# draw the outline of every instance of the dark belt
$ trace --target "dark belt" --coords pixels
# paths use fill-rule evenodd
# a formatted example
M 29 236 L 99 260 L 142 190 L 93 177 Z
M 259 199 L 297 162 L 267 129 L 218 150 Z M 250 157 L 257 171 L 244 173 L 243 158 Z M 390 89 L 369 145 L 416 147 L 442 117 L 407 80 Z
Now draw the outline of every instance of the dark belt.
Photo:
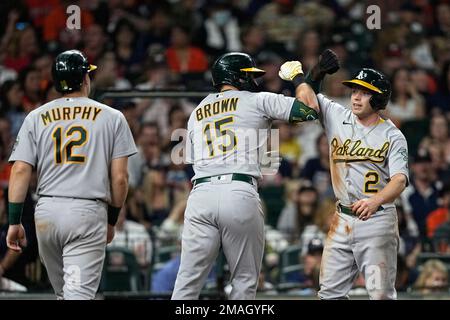
M 91 198 L 83 198 L 77 197 L 59 196 L 43 195 L 39 195 L 39 197 L 46 198 L 56 198 L 73 199 L 83 200 L 96 201 L 94 202 L 99 201 L 106 203 L 105 201 L 101 199 Z
M 253 177 L 249 175 L 236 173 L 233 173 L 232 176 L 231 180 L 235 181 L 239 181 L 248 183 L 252 185 L 253 185 Z M 211 178 L 216 176 L 211 176 L 213 177 L 205 177 L 194 180 L 193 185 L 195 186 L 199 184 L 207 182 L 211 182 Z
M 354 213 L 350 207 L 344 206 L 342 204 L 338 204 L 339 211 L 342 213 L 353 216 L 357 216 L 357 214 L 355 212 Z M 379 206 L 377 210 L 378 211 L 384 210 L 385 209 L 381 206 Z

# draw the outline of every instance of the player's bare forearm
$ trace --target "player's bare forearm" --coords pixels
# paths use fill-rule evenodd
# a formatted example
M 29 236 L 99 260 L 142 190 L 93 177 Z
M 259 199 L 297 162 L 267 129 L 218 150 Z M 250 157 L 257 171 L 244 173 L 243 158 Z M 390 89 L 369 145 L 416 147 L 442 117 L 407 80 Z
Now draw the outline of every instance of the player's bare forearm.
M 321 111 L 320 110 L 316 94 L 310 86 L 310 85 L 306 83 L 301 83 L 303 84 L 298 85 L 296 89 L 296 98 L 303 103 L 314 110 L 319 113 Z
M 32 166 L 26 162 L 20 161 L 15 161 L 15 162 L 12 168 L 9 183 L 8 194 L 8 198 L 9 202 L 16 203 L 23 203 L 25 200 L 29 185 L 31 177 L 32 171 Z
M 397 199 L 406 187 L 407 183 L 407 179 L 405 175 L 400 173 L 393 176 L 388 184 L 379 192 L 372 197 L 381 205 L 387 203 L 391 203 Z
M 380 206 L 386 203 L 390 203 L 394 201 L 401 193 L 405 188 L 407 183 L 407 179 L 405 175 L 401 174 L 395 174 L 391 179 L 391 180 L 381 191 L 369 198 L 359 200 L 352 205 L 352 209 L 359 218 L 363 220 L 367 220 L 373 214 L 377 211 Z
M 122 207 L 125 201 L 127 195 L 128 189 L 128 157 L 122 157 L 113 160 L 111 164 L 111 205 L 118 208 Z

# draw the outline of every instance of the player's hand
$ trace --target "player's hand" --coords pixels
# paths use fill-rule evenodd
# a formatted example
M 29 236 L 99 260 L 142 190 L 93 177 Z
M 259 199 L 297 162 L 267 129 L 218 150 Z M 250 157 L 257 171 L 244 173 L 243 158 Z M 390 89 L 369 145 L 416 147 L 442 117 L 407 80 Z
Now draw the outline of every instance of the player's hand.
M 352 205 L 352 211 L 357 215 L 359 219 L 364 220 L 364 221 L 370 218 L 378 209 L 380 205 L 379 201 L 374 197 L 370 197 L 372 198 L 368 198 L 360 200 L 356 202 Z
M 111 242 L 113 239 L 115 235 L 115 227 L 109 224 L 108 223 L 107 236 L 107 244 L 111 243 Z
M 267 151 L 263 156 L 260 161 L 261 167 L 261 174 L 264 175 L 275 175 L 278 171 L 279 168 L 281 164 L 281 158 L 279 154 L 279 151 Z
M 338 58 L 336 54 L 330 49 L 325 49 L 319 57 L 318 63 L 312 68 L 311 73 L 313 80 L 322 80 L 326 74 L 332 74 L 338 71 L 340 67 Z
M 278 74 L 281 79 L 288 81 L 292 81 L 296 76 L 300 74 L 304 74 L 303 71 L 301 62 L 297 61 L 287 61 L 281 66 Z
M 7 235 L 6 240 L 7 246 L 12 250 L 18 252 L 22 252 L 22 248 L 24 248 L 27 246 L 27 242 L 26 238 L 25 231 L 22 224 L 19 224 L 15 225 L 11 225 L 9 226 Z
M 328 74 L 332 74 L 338 71 L 340 66 L 338 58 L 336 54 L 332 50 L 328 49 L 325 49 L 319 57 L 319 63 L 321 71 L 322 72 L 324 72 Z

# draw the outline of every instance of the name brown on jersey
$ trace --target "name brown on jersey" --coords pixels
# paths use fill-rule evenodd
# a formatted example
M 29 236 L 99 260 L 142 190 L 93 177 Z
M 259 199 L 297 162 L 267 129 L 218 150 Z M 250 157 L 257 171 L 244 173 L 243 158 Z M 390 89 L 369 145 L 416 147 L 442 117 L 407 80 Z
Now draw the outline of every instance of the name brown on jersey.
M 387 140 L 380 148 L 373 148 L 361 146 L 362 142 L 361 140 L 352 141 L 351 139 L 346 139 L 343 144 L 339 143 L 338 139 L 333 138 L 331 142 L 331 146 L 332 148 L 331 153 L 334 163 L 343 162 L 355 162 L 368 161 L 376 163 L 381 163 L 385 161 L 390 144 Z
M 59 107 L 51 109 L 45 112 L 40 114 L 42 120 L 44 125 L 48 124 L 55 121 L 68 120 L 73 120 L 77 119 L 90 120 L 95 121 L 98 116 L 103 109 L 91 106 L 76 106 L 74 107 Z
M 204 105 L 198 108 L 195 112 L 197 121 L 200 121 L 206 118 L 210 117 L 214 115 L 232 111 L 236 111 L 237 105 L 239 98 L 228 98 L 226 99 L 219 100 L 213 103 Z

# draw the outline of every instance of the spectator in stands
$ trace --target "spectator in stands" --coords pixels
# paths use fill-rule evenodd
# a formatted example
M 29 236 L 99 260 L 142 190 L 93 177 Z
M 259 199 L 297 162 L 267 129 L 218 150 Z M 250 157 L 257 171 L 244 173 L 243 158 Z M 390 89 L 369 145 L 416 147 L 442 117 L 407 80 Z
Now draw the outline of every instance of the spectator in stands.
M 290 242 L 294 242 L 298 241 L 308 225 L 313 224 L 314 219 L 318 205 L 318 194 L 316 188 L 309 186 L 303 186 L 298 190 L 295 202 L 289 202 L 283 209 L 278 220 L 277 228 L 285 237 Z
M 125 248 L 133 252 L 140 267 L 147 268 L 152 263 L 153 249 L 153 245 L 149 234 L 144 225 L 134 221 L 126 219 L 127 213 L 127 206 L 123 206 L 121 211 L 116 226 L 115 236 L 113 241 L 107 246 Z
M 162 223 L 160 227 L 157 235 L 159 240 L 166 245 L 172 245 L 177 244 L 179 238 L 181 238 L 184 221 L 184 215 L 186 207 L 187 199 L 175 203 L 169 215 Z
M 129 183 L 131 188 L 136 188 L 142 185 L 144 174 L 150 169 L 160 167 L 165 163 L 165 161 L 162 156 L 160 146 L 160 137 L 158 125 L 153 122 L 145 122 L 141 127 L 137 139 L 138 152 L 129 158 L 128 166 L 129 170 Z
M 143 58 L 142 54 L 136 48 L 138 37 L 137 31 L 131 22 L 125 19 L 120 19 L 117 23 L 112 35 L 113 47 L 116 57 L 119 75 L 127 77 L 134 81 L 141 70 L 141 61 Z
M 295 59 L 300 60 L 305 71 L 306 70 L 311 70 L 313 66 L 317 63 L 318 57 L 320 55 L 321 45 L 321 39 L 319 34 L 317 30 L 313 29 L 306 29 L 298 37 L 296 45 L 297 47 L 294 54 Z
M 45 91 L 49 90 L 53 85 L 52 80 L 52 76 L 51 72 L 52 66 L 54 60 L 51 55 L 50 55 L 46 53 L 41 55 L 34 60 L 33 65 L 34 68 L 39 71 L 40 75 L 40 88 Z M 52 100 L 48 100 L 46 101 L 50 101 Z
M 429 135 L 422 139 L 419 145 L 419 149 L 423 149 L 427 150 L 431 157 L 433 166 L 437 173 L 437 174 L 441 181 L 445 181 L 450 179 L 449 175 L 448 166 L 450 162 L 450 142 L 448 121 L 444 115 L 437 114 L 432 116 L 430 122 Z
M 170 199 L 170 190 L 167 184 L 167 167 L 157 167 L 150 170 L 145 174 L 142 189 L 144 197 L 144 201 L 148 215 L 150 223 L 155 226 L 160 226 L 162 222 L 166 219 L 169 214 L 171 208 Z
M 289 163 L 290 168 L 289 171 L 289 177 L 298 176 L 299 162 L 300 157 L 302 152 L 302 148 L 300 144 L 294 135 L 294 130 L 293 125 L 283 122 L 278 122 L 276 127 L 279 131 L 279 151 L 282 158 Z
M 246 27 L 244 27 L 241 33 L 242 51 L 248 54 L 253 57 L 257 57 L 260 52 L 266 49 L 266 33 L 264 29 L 260 29 L 257 25 L 251 24 Z
M 448 277 L 448 272 L 447 267 L 444 263 L 439 260 L 431 259 L 426 262 L 423 266 L 423 268 L 417 280 L 414 285 L 414 288 L 423 294 L 428 294 L 437 293 L 448 292 L 449 288 Z
M 23 99 L 24 93 L 19 81 L 9 80 L 4 83 L 0 89 L 1 109 L 1 115 L 7 118 L 11 125 L 11 134 L 14 138 L 19 131 L 23 121 L 25 119 L 26 115 L 23 108 Z
M 44 18 L 43 27 L 43 40 L 47 43 L 47 47 L 50 51 L 54 51 L 59 48 L 62 52 L 65 49 L 69 50 L 75 48 L 81 39 L 82 33 L 82 29 L 70 29 L 66 28 L 67 24 L 67 17 L 66 8 L 74 3 L 69 0 L 62 0 L 55 6 L 54 6 L 52 11 Z M 86 3 L 80 3 L 81 8 L 80 13 L 81 25 L 86 29 L 94 23 L 94 19 L 89 9 L 85 7 Z
M 389 106 L 386 110 L 387 117 L 390 119 L 399 127 L 401 123 L 410 120 L 414 120 L 423 119 L 425 115 L 424 98 L 418 93 L 411 80 L 409 70 L 405 68 L 395 70 L 392 76 L 392 91 L 391 100 Z
M 442 2 L 435 6 L 435 12 L 437 20 L 436 22 L 437 22 L 433 31 L 433 35 L 440 37 L 447 38 L 447 40 L 450 35 L 450 4 L 449 4 L 444 1 L 442 1 Z
M 94 74 L 93 79 L 93 84 L 90 86 L 97 90 L 100 89 L 121 89 L 123 90 L 131 88 L 131 83 L 120 75 L 119 67 L 117 61 L 115 53 L 111 51 L 106 51 L 100 58 L 98 64 L 97 62 L 98 67 Z
M 300 242 L 302 246 L 301 256 L 304 256 L 308 251 L 308 244 L 314 239 L 320 239 L 323 241 L 325 241 L 332 222 L 333 217 L 336 210 L 336 202 L 332 199 L 323 199 L 320 203 L 316 212 L 313 219 L 313 223 L 306 226 L 300 238 Z
M 31 66 L 24 68 L 19 75 L 19 80 L 24 93 L 22 104 L 24 110 L 27 114 L 38 107 L 42 105 L 44 97 L 44 92 L 41 87 L 41 74 L 38 70 Z
M 167 62 L 170 69 L 173 73 L 178 74 L 202 73 L 206 71 L 208 67 L 208 61 L 205 52 L 200 48 L 196 47 L 191 44 L 191 28 L 182 24 L 177 24 L 172 28 L 171 33 L 170 47 L 166 51 Z
M 448 118 L 450 118 L 450 64 L 450 60 L 445 62 L 440 74 L 439 83 L 438 81 L 439 86 L 438 90 L 430 99 L 430 105 L 431 107 L 440 111 Z
M 318 238 L 313 238 L 307 245 L 307 252 L 304 256 L 299 256 L 299 262 L 303 268 L 297 273 L 290 273 L 287 278 L 287 281 L 291 283 L 299 283 L 303 288 L 311 289 L 301 293 L 306 294 L 313 294 L 319 290 L 319 280 L 320 266 L 322 257 L 323 247 L 323 243 L 322 239 Z
M 397 291 L 403 292 L 407 291 L 409 287 L 413 284 L 417 277 L 417 275 L 415 269 L 412 269 L 407 266 L 406 262 L 404 257 L 400 255 L 397 255 L 397 273 L 396 278 L 395 287 Z
M 97 63 L 97 64 L 101 62 L 100 59 L 104 52 L 105 51 L 108 38 L 103 29 L 99 24 L 93 24 L 88 27 L 84 27 L 87 29 L 83 32 L 82 45 L 82 51 L 90 61 Z
M 2 40 L 2 49 L 7 53 L 3 62 L 5 66 L 19 72 L 31 64 L 34 57 L 38 55 L 40 50 L 38 40 L 33 26 L 26 23 L 16 24 L 14 29 L 7 29 L 8 33 L 12 31 L 12 34 L 5 34 Z M 12 21 L 8 22 L 12 24 Z
M 329 147 L 326 135 L 323 132 L 316 140 L 316 148 L 318 151 L 318 156 L 310 159 L 307 161 L 300 174 L 300 178 L 309 181 L 317 190 L 321 199 L 328 198 L 333 198 L 333 191 L 331 183 L 331 179 L 329 162 Z
M 214 0 L 208 2 L 206 10 L 207 14 L 197 39 L 198 43 L 203 43 L 205 51 L 212 56 L 218 56 L 223 53 L 233 51 L 241 51 L 240 31 L 240 27 L 238 23 L 238 19 L 233 15 L 233 11 L 230 9 L 225 0 Z
M 433 211 L 428 215 L 426 220 L 427 230 L 427 235 L 430 239 L 434 236 L 436 229 L 446 222 L 450 221 L 449 209 L 450 207 L 450 183 L 446 183 L 439 192 L 439 208 Z
M 283 81 L 278 75 L 279 69 L 283 61 L 281 57 L 277 54 L 275 52 L 264 50 L 257 56 L 258 64 L 266 72 L 262 78 L 262 81 L 260 85 L 260 90 L 265 91 L 282 94 L 289 96 L 295 96 L 295 89 L 291 82 Z
M 437 209 L 438 188 L 435 184 L 435 173 L 432 168 L 430 155 L 425 151 L 419 150 L 412 163 L 412 178 L 410 184 L 401 195 L 404 210 L 406 214 L 411 214 L 417 224 L 420 235 L 422 239 L 426 239 L 426 219 L 430 212 Z
M 280 50 L 285 52 L 294 48 L 297 38 L 305 26 L 305 21 L 299 18 L 295 9 L 295 1 L 291 0 L 273 0 L 261 8 L 257 13 L 254 20 L 259 29 L 267 31 L 267 42 L 273 47 L 281 47 Z
M 174 6 L 172 14 L 175 21 L 183 21 L 187 25 L 191 27 L 192 31 L 192 35 L 195 36 L 198 31 L 201 27 L 203 23 L 203 18 L 199 9 L 201 5 L 198 1 L 194 0 L 182 0 L 175 6 Z

